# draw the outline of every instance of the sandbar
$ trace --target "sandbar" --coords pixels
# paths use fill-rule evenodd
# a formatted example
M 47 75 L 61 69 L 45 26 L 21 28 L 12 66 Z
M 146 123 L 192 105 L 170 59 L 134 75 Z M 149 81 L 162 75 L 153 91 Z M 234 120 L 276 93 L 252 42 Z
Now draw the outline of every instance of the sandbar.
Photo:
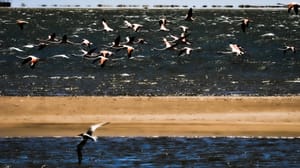
M 110 124 L 103 127 L 96 131 L 94 135 L 101 136 L 186 136 L 190 137 L 201 136 L 214 136 L 221 137 L 225 136 L 276 137 L 300 137 L 300 96 L 280 96 L 260 97 L 238 96 L 174 96 L 151 97 L 143 96 L 40 96 L 0 96 L 0 137 L 15 137 L 19 136 L 26 137 L 53 136 L 75 136 L 86 130 L 91 124 L 108 121 Z

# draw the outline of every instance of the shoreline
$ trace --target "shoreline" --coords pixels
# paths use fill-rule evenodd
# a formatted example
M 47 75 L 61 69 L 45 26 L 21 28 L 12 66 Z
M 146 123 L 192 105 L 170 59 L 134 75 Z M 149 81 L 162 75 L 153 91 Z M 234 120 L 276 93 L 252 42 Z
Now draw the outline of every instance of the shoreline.
M 39 10 L 42 9 L 61 10 L 69 9 L 74 10 L 78 9 L 79 10 L 85 9 L 90 10 L 181 10 L 185 11 L 189 9 L 189 7 L 177 7 L 179 8 L 173 7 L 152 7 L 148 8 L 140 7 L 63 7 L 65 6 L 59 7 L 54 7 L 48 6 L 50 7 L 0 7 L 0 9 L 35 9 Z M 194 8 L 192 9 L 196 11 L 215 10 L 261 10 L 280 11 L 287 10 L 287 8 L 285 7 L 231 7 L 202 7 L 200 8 Z
M 220 137 L 227 136 L 276 137 L 300 137 L 300 96 L 249 97 L 238 96 L 240 97 L 211 96 L 191 97 L 187 96 L 181 97 L 172 96 L 168 97 L 150 97 L 142 96 L 138 97 L 122 96 L 101 97 L 93 96 L 59 97 L 30 97 L 0 96 L 0 107 L 1 111 L 0 116 L 0 137 L 16 137 L 20 136 L 28 137 L 51 136 L 75 136 L 82 132 L 86 131 L 90 124 L 107 121 L 112 123 L 96 131 L 94 135 L 101 136 L 184 136 L 190 137 L 197 136 L 215 136 Z

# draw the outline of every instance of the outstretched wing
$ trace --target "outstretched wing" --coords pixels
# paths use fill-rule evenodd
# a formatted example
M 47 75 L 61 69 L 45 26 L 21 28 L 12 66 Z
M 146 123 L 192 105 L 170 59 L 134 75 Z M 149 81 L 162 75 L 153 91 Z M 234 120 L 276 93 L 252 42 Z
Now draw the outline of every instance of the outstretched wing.
M 61 42 L 62 43 L 67 43 L 67 35 L 63 35 Z
M 133 43 L 135 39 L 135 36 L 131 36 L 127 38 L 129 38 L 128 44 L 129 43 Z
M 21 30 L 25 29 L 24 28 L 24 24 L 18 24 Z
M 108 58 L 101 56 L 100 63 L 101 67 L 104 67 L 105 64 L 108 59 Z
M 159 20 L 159 24 L 160 26 L 165 23 L 161 20 Z
M 89 55 L 90 55 L 97 50 L 97 47 L 91 49 L 86 53 Z
M 247 27 L 245 23 L 244 25 L 244 21 L 243 23 L 242 21 L 241 28 L 244 33 L 246 31 L 246 27 Z
M 297 5 L 294 5 L 294 11 L 297 16 L 298 14 L 298 9 L 299 5 L 295 4 Z
M 105 122 L 97 124 L 90 126 L 90 127 L 86 133 L 91 136 L 92 136 L 93 132 L 98 128 L 105 125 L 109 124 L 109 122 Z
M 115 46 L 119 46 L 120 42 L 120 38 L 121 38 L 119 34 L 115 40 L 114 39 L 114 44 Z
M 31 61 L 33 59 L 30 57 L 25 58 L 22 62 L 22 66 L 23 65 Z
M 185 51 L 186 53 L 186 49 L 184 48 L 180 50 L 179 51 L 178 56 L 182 55 Z
M 95 59 L 94 59 L 92 63 L 94 64 L 94 63 L 98 62 L 99 65 L 101 65 L 101 67 L 104 67 L 105 64 L 108 59 L 109 58 L 107 58 L 103 56 L 99 56 Z M 91 128 L 93 127 L 91 127 L 87 132 L 88 135 L 92 135 L 93 131 L 94 132 Z
M 99 56 L 92 61 L 93 64 L 100 60 L 101 58 Z M 89 133 L 90 128 L 87 132 L 88 135 Z M 91 132 L 92 134 L 92 131 Z

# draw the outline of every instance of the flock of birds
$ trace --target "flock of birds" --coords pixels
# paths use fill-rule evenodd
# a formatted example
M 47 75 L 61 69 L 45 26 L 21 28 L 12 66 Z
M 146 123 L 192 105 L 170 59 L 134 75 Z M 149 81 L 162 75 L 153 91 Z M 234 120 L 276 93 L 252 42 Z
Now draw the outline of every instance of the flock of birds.
M 131 58 L 133 53 L 135 49 L 133 45 L 143 44 L 147 44 L 146 40 L 142 38 L 135 39 L 135 37 L 126 37 L 126 42 L 121 42 L 121 37 L 119 34 L 115 39 L 115 40 L 108 45 L 102 45 L 106 48 L 99 51 L 98 47 L 94 47 L 94 44 L 90 40 L 86 39 L 82 39 L 82 42 L 78 43 L 68 40 L 67 35 L 65 35 L 60 39 L 56 37 L 56 33 L 51 33 L 47 39 L 38 39 L 39 44 L 37 44 L 38 50 L 41 50 L 49 45 L 61 44 L 80 45 L 85 46 L 89 49 L 87 51 L 82 49 L 82 55 L 74 55 L 77 56 L 81 56 L 86 59 L 90 60 L 94 63 L 98 63 L 102 68 L 112 55 L 121 50 L 126 50 L 128 58 Z M 153 48 L 153 50 L 161 51 L 166 50 L 174 50 L 178 51 L 178 55 L 189 54 L 194 50 L 200 50 L 202 47 L 195 48 L 187 47 L 192 44 L 188 39 L 189 34 L 188 31 L 188 26 L 180 26 L 182 32 L 180 36 L 169 35 L 174 39 L 172 41 L 168 41 L 166 37 L 162 38 L 165 46 L 164 48 Z M 30 55 L 26 57 L 17 57 L 22 59 L 22 64 L 29 64 L 30 68 L 34 68 L 37 63 L 43 59 L 33 55 Z M 143 25 L 136 23 L 131 23 L 127 20 L 124 20 L 124 28 L 132 29 L 133 32 L 138 32 L 143 29 Z M 167 26 L 168 21 L 164 18 L 159 20 L 159 29 L 154 31 L 163 31 L 168 32 L 171 30 Z M 109 32 L 113 32 L 116 30 L 112 29 L 104 18 L 101 22 L 103 27 L 102 31 Z M 194 21 L 192 8 L 190 8 L 184 20 L 189 21 Z M 17 24 L 22 31 L 25 25 L 30 23 L 24 20 L 17 20 Z M 56 55 L 55 57 L 69 58 L 68 56 L 62 55 Z M 180 44 L 185 44 L 188 45 L 181 48 L 176 48 Z
M 75 45 L 79 45 L 86 46 L 88 50 L 81 50 L 83 54 L 75 56 L 81 56 L 85 59 L 90 60 L 94 63 L 98 63 L 102 67 L 104 67 L 107 61 L 117 52 L 121 50 L 125 50 L 128 58 L 131 58 L 133 53 L 135 49 L 134 45 L 138 45 L 147 44 L 146 40 L 142 38 L 126 37 L 126 42 L 121 42 L 121 38 L 119 34 L 112 43 L 108 45 L 103 45 L 103 49 L 99 50 L 92 42 L 87 39 L 83 39 L 82 42 L 78 43 L 68 40 L 67 35 L 63 35 L 61 39 L 56 37 L 56 33 L 51 33 L 47 39 L 38 39 L 39 43 L 37 44 L 38 50 L 41 50 L 46 47 L 50 45 L 66 44 Z M 203 49 L 199 47 L 194 48 L 190 47 L 192 43 L 188 38 L 190 35 L 189 31 L 189 27 L 182 25 L 178 27 L 181 29 L 181 34 L 178 36 L 170 35 L 169 37 L 174 40 L 168 40 L 166 36 L 162 38 L 165 46 L 164 48 L 152 48 L 152 50 L 160 51 L 167 50 L 174 50 L 178 52 L 178 56 L 185 55 L 190 55 L 194 51 Z M 246 52 L 244 48 L 238 44 L 229 44 L 230 51 L 218 52 L 224 54 L 232 53 L 238 56 L 243 56 Z M 33 55 L 30 55 L 26 57 L 17 57 L 22 59 L 21 65 L 28 64 L 33 69 L 40 60 L 45 60 Z M 132 23 L 125 19 L 124 20 L 124 28 L 132 29 L 133 32 L 138 32 L 145 27 L 141 24 L 137 23 Z M 154 31 L 160 31 L 171 32 L 167 25 L 168 21 L 164 18 L 162 18 L 158 21 L 159 25 L 159 29 Z M 295 3 L 290 3 L 287 5 L 288 9 L 288 13 L 294 12 L 297 16 L 298 12 L 299 4 Z M 241 29 L 244 33 L 249 27 L 249 25 L 252 20 L 245 18 L 241 20 Z M 114 32 L 115 30 L 109 26 L 108 22 L 103 18 L 101 22 L 103 27 L 102 31 L 109 32 Z M 191 7 L 184 18 L 185 21 L 193 22 L 195 19 L 193 16 L 193 11 Z M 287 45 L 280 49 L 284 52 L 290 51 L 294 53 L 296 52 L 296 47 Z M 16 21 L 17 24 L 22 31 L 24 29 L 26 24 L 30 23 L 21 19 Z M 65 55 L 56 55 L 50 58 L 55 58 L 59 57 L 66 58 L 70 58 Z M 183 46 L 184 46 L 180 48 L 177 46 Z
M 142 38 L 136 39 L 132 37 L 127 37 L 125 42 L 122 43 L 120 35 L 117 36 L 113 42 L 109 45 L 104 45 L 105 49 L 101 50 L 94 46 L 94 44 L 87 39 L 83 39 L 81 43 L 76 43 L 69 40 L 65 34 L 61 39 L 57 38 L 55 33 L 53 33 L 46 39 L 38 39 L 39 43 L 37 46 L 39 50 L 41 50 L 49 45 L 65 44 L 76 45 L 82 45 L 88 48 L 88 51 L 82 50 L 83 54 L 79 56 L 81 56 L 85 59 L 90 60 L 94 63 L 98 63 L 102 68 L 112 55 L 114 55 L 114 51 L 125 50 L 128 58 L 131 58 L 133 53 L 135 49 L 133 46 L 135 44 L 147 44 L 147 41 Z M 172 41 L 167 40 L 167 38 L 163 36 L 163 40 L 165 47 L 163 48 L 153 48 L 153 50 L 161 51 L 166 50 L 174 50 L 178 52 L 178 55 L 190 55 L 193 50 L 201 50 L 201 47 L 195 48 L 190 47 L 191 43 L 188 38 L 190 34 L 188 27 L 182 25 L 181 27 L 180 25 L 181 33 L 179 37 L 171 35 L 173 39 Z M 98 124 L 92 125 L 86 132 L 78 135 L 82 137 L 82 141 L 77 145 L 78 165 L 82 163 L 82 157 L 83 159 L 82 151 L 84 146 L 89 140 L 96 141 L 97 137 L 93 136 L 93 132 L 98 128 L 105 125 L 109 124 L 109 122 L 106 122 Z M 30 68 L 34 68 L 37 63 L 42 59 L 36 56 L 31 55 L 26 57 L 17 57 L 22 59 L 22 64 L 29 64 Z M 225 53 L 232 53 L 238 56 L 241 56 L 245 54 L 245 50 L 241 46 L 237 44 L 229 44 L 230 51 Z M 131 23 L 127 20 L 124 20 L 125 29 L 126 28 L 132 29 L 132 31 L 137 32 L 143 29 L 143 25 L 136 23 Z M 159 19 L 159 31 L 171 31 L 167 27 L 168 22 L 165 18 Z M 296 15 L 298 14 L 298 9 L 299 5 L 296 3 L 291 3 L 287 5 L 289 14 L 293 10 Z M 241 21 L 241 30 L 245 33 L 251 20 L 246 18 Z M 103 31 L 109 32 L 113 32 L 115 30 L 110 27 L 106 20 L 102 18 Z M 186 21 L 193 22 L 194 20 L 192 8 L 190 8 L 187 13 L 184 19 Z M 293 46 L 286 46 L 280 50 L 282 50 L 285 52 L 290 51 L 294 53 L 296 52 L 296 48 Z M 17 24 L 22 31 L 25 25 L 30 23 L 23 20 L 17 20 Z M 68 58 L 66 55 L 58 55 L 53 57 L 59 57 Z M 185 47 L 178 48 L 179 44 L 183 44 Z

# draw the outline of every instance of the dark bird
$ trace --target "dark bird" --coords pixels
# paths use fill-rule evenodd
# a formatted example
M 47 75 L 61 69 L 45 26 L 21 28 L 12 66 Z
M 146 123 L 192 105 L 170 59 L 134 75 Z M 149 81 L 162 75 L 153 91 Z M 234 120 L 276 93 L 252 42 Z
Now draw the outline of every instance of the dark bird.
M 49 35 L 47 41 L 58 41 L 58 39 L 56 39 L 56 33 L 53 33 Z
M 22 31 L 24 29 L 24 25 L 27 24 L 29 24 L 29 22 L 19 19 L 20 20 L 16 20 L 16 23 L 20 28 Z
M 81 50 L 83 54 L 81 55 L 78 56 L 83 56 L 85 58 L 95 58 L 99 56 L 99 54 L 95 52 L 95 51 L 99 48 L 95 47 L 93 48 L 88 51 L 82 50 L 84 49 Z
M 34 69 L 35 66 L 40 60 L 41 59 L 35 56 L 32 55 L 25 57 L 17 57 L 23 60 L 22 62 L 22 66 L 23 65 L 28 63 L 31 69 Z
M 113 44 L 109 46 L 107 45 L 103 45 L 106 47 L 117 49 L 121 49 L 123 46 L 119 43 L 121 42 L 121 38 L 119 34 L 112 43 Z
M 243 19 L 241 24 L 241 28 L 243 32 L 246 32 L 246 28 L 250 27 L 249 26 L 249 24 L 250 20 L 248 19 Z
M 193 12 L 191 7 L 185 17 L 185 20 L 188 21 L 194 21 L 194 20 L 193 16 L 192 18 Z
M 41 42 L 45 42 L 43 43 L 47 42 L 51 43 L 52 42 L 57 42 L 60 40 L 56 38 L 56 33 L 53 33 L 47 36 L 49 37 L 46 39 L 38 39 L 40 38 L 36 39 Z
M 82 154 L 82 150 L 84 146 L 87 142 L 89 140 L 97 141 L 97 137 L 93 136 L 93 131 L 94 133 L 96 129 L 102 126 L 109 124 L 109 122 L 103 122 L 105 123 L 101 123 L 90 126 L 90 127 L 87 131 L 86 133 L 82 133 L 78 135 L 82 137 L 82 140 L 77 146 L 78 163 L 79 165 L 81 164 L 83 155 Z
M 112 46 L 110 46 L 114 48 L 115 46 L 117 48 L 121 46 L 120 44 L 121 38 L 119 34 L 115 39 L 113 43 L 112 41 Z
M 60 44 L 75 44 L 75 43 L 70 41 L 69 39 L 68 41 L 67 35 L 63 35 L 62 40 L 61 38 Z
M 288 7 L 288 13 L 291 13 L 291 10 L 294 10 L 295 14 L 298 15 L 298 12 L 299 4 L 295 3 L 296 2 L 292 2 L 287 5 Z
M 174 39 L 171 41 L 169 42 L 174 43 L 180 43 L 188 45 L 189 45 L 193 44 L 186 38 L 191 34 L 181 33 L 180 37 L 178 37 L 174 35 L 171 35 L 169 36 Z
M 53 44 L 70 44 L 75 45 L 77 44 L 69 40 L 68 39 L 67 35 L 63 35 L 62 39 L 60 40 L 56 38 L 56 34 L 54 33 L 50 35 L 49 34 L 48 39 L 45 40 L 37 39 L 41 42 L 45 42 Z

